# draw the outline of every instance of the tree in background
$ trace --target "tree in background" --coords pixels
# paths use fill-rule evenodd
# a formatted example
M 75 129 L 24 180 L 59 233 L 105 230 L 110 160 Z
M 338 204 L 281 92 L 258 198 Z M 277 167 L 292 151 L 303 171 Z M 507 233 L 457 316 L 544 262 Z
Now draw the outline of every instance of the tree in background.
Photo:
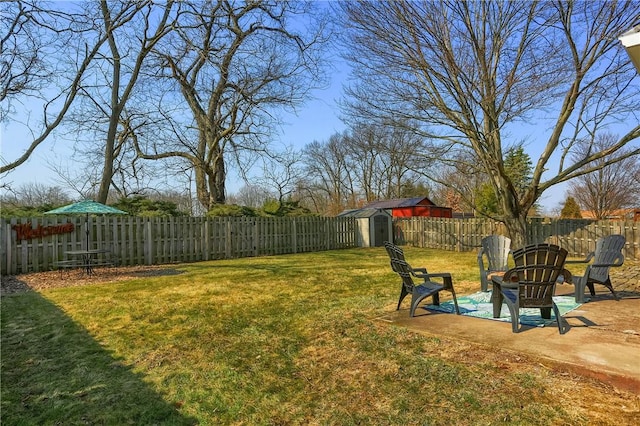
M 640 137 L 639 113 L 640 86 L 632 82 L 638 75 L 616 37 L 636 23 L 640 14 L 640 3 L 595 1 L 585 2 L 450 2 L 446 1 L 366 2 L 337 2 L 342 13 L 345 54 L 353 69 L 355 83 L 348 89 L 344 110 L 347 115 L 378 124 L 406 127 L 407 123 L 420 123 L 412 129 L 428 142 L 429 149 L 422 154 L 430 163 L 453 168 L 461 166 L 460 159 L 472 159 L 463 166 L 473 170 L 482 170 L 487 177 L 500 206 L 500 215 L 514 244 L 519 247 L 527 242 L 527 217 L 541 195 L 553 186 L 619 161 L 630 155 L 622 149 L 629 146 L 637 154 L 640 149 L 632 143 Z M 536 132 L 536 142 L 542 149 L 527 186 L 520 191 L 505 167 L 504 154 L 510 145 L 509 137 L 524 124 L 536 124 L 538 130 L 549 128 L 548 133 Z M 605 152 L 595 149 L 581 150 L 582 156 L 571 164 L 565 161 L 570 153 L 577 150 L 577 141 L 587 139 L 612 121 L 631 123 L 629 131 Z M 549 175 L 550 160 L 558 157 L 562 159 L 557 169 Z M 439 180 L 440 185 L 450 186 L 450 181 Z M 596 161 L 607 156 L 604 165 Z
M 278 216 L 286 215 L 290 210 L 298 208 L 293 206 L 297 206 L 298 201 L 293 198 L 297 188 L 297 184 L 302 178 L 302 170 L 301 153 L 289 147 L 282 152 L 270 154 L 262 158 L 263 166 L 263 172 L 261 177 L 255 179 L 258 184 L 262 187 L 266 198 L 263 204 L 263 210 Z M 274 203 L 279 206 L 274 209 Z M 265 207 L 268 203 L 269 209 Z
M 342 142 L 345 147 L 348 164 L 353 173 L 355 184 L 361 195 L 362 201 L 366 203 L 381 199 L 399 198 L 421 183 L 422 176 L 414 171 L 425 169 L 425 165 L 417 161 L 419 157 L 415 155 L 424 149 L 423 141 L 420 137 L 401 127 L 382 127 L 367 123 L 353 123 L 342 136 Z
M 12 191 L 0 197 L 1 213 L 3 217 L 26 217 L 39 216 L 46 211 L 71 203 L 72 201 L 71 197 L 59 186 L 49 186 L 38 183 L 28 183 L 11 190 Z
M 82 85 L 78 107 L 74 108 L 73 126 L 81 131 L 74 132 L 74 136 L 84 131 L 84 135 L 92 135 L 93 152 L 97 152 L 96 167 L 91 168 L 99 173 L 96 201 L 106 204 L 109 193 L 112 188 L 116 189 L 121 197 L 126 195 L 125 186 L 137 181 L 137 173 L 127 173 L 128 179 L 124 179 L 121 187 L 115 184 L 114 176 L 135 167 L 135 153 L 130 140 L 136 136 L 137 131 L 136 126 L 143 126 L 132 119 L 136 97 L 145 96 L 135 93 L 140 76 L 146 66 L 147 58 L 158 42 L 175 28 L 174 2 L 170 0 L 163 5 L 159 5 L 152 2 L 129 2 L 103 1 L 86 3 L 84 7 L 86 18 L 100 24 L 94 32 L 107 34 L 108 49 L 101 50 L 99 57 L 94 59 L 90 69 L 94 74 L 105 77 Z M 119 162 L 123 158 L 128 158 L 130 162 Z M 139 118 L 143 123 L 145 118 Z
M 515 190 L 519 197 L 522 197 L 531 183 L 532 177 L 533 167 L 531 158 L 529 154 L 525 152 L 522 144 L 519 144 L 508 148 L 504 160 L 504 165 L 506 173 L 512 182 Z
M 150 199 L 145 196 L 136 196 L 132 197 L 119 199 L 113 206 L 129 213 L 130 215 L 146 217 L 158 217 L 181 216 L 185 216 L 184 212 L 179 211 L 176 203 L 171 201 L 161 200 L 154 200 Z
M 55 81 L 53 70 L 46 61 L 50 46 L 51 40 L 48 36 L 63 31 L 53 23 L 48 29 L 39 27 L 38 21 L 43 18 L 46 13 L 33 5 L 20 1 L 3 2 L 1 6 L 2 16 L 0 23 L 0 50 L 2 57 L 0 64 L 0 122 L 7 120 L 13 111 L 14 103 L 19 101 L 20 97 L 41 93 L 43 88 Z
M 317 212 L 335 214 L 347 208 L 357 208 L 375 200 L 429 195 L 430 190 L 422 173 L 428 167 L 420 162 L 416 153 L 424 149 L 422 139 L 414 134 L 401 128 L 383 127 L 360 123 L 356 123 L 343 132 L 332 135 L 327 142 L 314 141 L 303 149 L 304 177 L 299 183 L 300 198 L 313 197 L 316 208 L 310 208 Z
M 440 200 L 436 198 L 432 195 L 432 191 L 430 187 L 422 181 L 415 183 L 412 181 L 406 181 L 401 184 L 400 192 L 398 194 L 397 198 L 428 197 L 437 204 L 441 205 L 450 206 L 447 204 L 443 204 Z
M 168 127 L 173 133 L 170 139 L 147 137 L 137 144 L 138 157 L 149 159 L 178 159 L 195 171 L 196 196 L 206 210 L 226 201 L 226 178 L 228 163 L 235 160 L 237 165 L 243 166 L 242 156 L 250 152 L 260 154 L 268 152 L 272 136 L 278 124 L 277 111 L 293 109 L 307 98 L 311 89 L 322 84 L 324 66 L 322 48 L 327 40 L 323 23 L 312 16 L 314 4 L 298 2 L 233 2 L 224 0 L 216 2 L 183 1 L 175 30 L 161 41 L 154 50 L 157 76 L 163 79 L 157 88 L 158 105 Z
M 478 164 L 472 152 L 460 152 L 458 160 L 452 165 L 446 165 L 442 163 L 437 163 L 440 167 L 435 169 L 435 173 L 431 173 L 432 179 L 435 183 L 433 189 L 434 197 L 431 201 L 441 200 L 445 200 L 443 205 L 451 207 L 456 211 L 461 212 L 472 212 L 479 209 L 477 198 L 487 180 L 486 176 Z M 487 197 L 492 197 L 488 193 Z
M 348 156 L 343 134 L 334 134 L 325 142 L 314 141 L 303 148 L 304 177 L 299 184 L 298 191 L 302 197 L 306 198 L 313 211 L 324 212 L 331 215 L 339 213 L 348 206 L 355 206 L 357 194 L 354 173 L 347 160 Z
M 531 175 L 533 170 L 531 158 L 524 150 L 522 144 L 509 148 L 505 154 L 504 163 L 505 173 L 513 183 L 514 187 L 519 197 L 523 196 L 532 179 Z M 494 190 L 488 179 L 478 187 L 475 199 L 476 211 L 485 216 L 492 217 L 498 217 L 503 214 L 502 207 Z
M 3 19 L 0 20 L 2 62 L 0 66 L 0 76 L 2 80 L 0 99 L 0 120 L 5 121 L 19 112 L 28 117 L 26 123 L 11 121 L 15 125 L 19 125 L 33 136 L 18 158 L 2 158 L 0 173 L 6 173 L 22 165 L 43 142 L 49 138 L 62 122 L 88 78 L 90 66 L 108 41 L 109 31 L 94 33 L 93 21 L 70 9 L 60 10 L 54 6 L 50 8 L 45 4 L 17 1 L 1 3 Z M 109 30 L 115 31 L 124 21 L 114 20 Z M 16 144 L 22 141 L 11 141 Z
M 65 178 L 85 194 L 98 192 L 94 197 L 103 203 L 111 189 L 123 196 L 144 190 L 149 168 L 143 160 L 162 160 L 165 172 L 183 175 L 189 169 L 194 172 L 185 185 L 195 184 L 197 198 L 204 209 L 225 201 L 227 169 L 230 163 L 241 169 L 251 166 L 255 158 L 268 153 L 282 112 L 292 110 L 308 98 L 311 90 L 324 84 L 327 62 L 323 60 L 328 40 L 323 8 L 308 2 L 227 1 L 111 1 L 95 0 L 91 2 L 42 3 L 21 1 L 1 3 L 3 18 L 0 25 L 3 59 L 0 67 L 2 104 L 0 118 L 7 121 L 15 106 L 37 104 L 43 111 L 40 123 L 25 122 L 25 127 L 35 138 L 17 158 L 2 158 L 0 173 L 9 172 L 24 163 L 39 145 L 64 124 L 68 143 L 74 144 L 77 156 L 86 161 L 89 169 Z M 77 172 L 78 160 L 73 168 L 59 172 Z M 25 115 L 34 116 L 30 110 L 21 111 Z
M 569 193 L 586 210 L 591 211 L 595 219 L 606 219 L 619 209 L 638 207 L 640 203 L 640 186 L 637 179 L 640 174 L 640 155 L 636 154 L 612 164 L 608 164 L 608 155 L 595 161 L 603 165 L 601 169 L 577 177 L 569 183 Z M 618 140 L 617 136 L 607 133 L 598 135 L 595 144 L 595 148 L 605 152 Z M 586 141 L 581 143 L 582 149 L 589 149 L 590 145 Z M 583 155 L 577 152 L 577 156 Z
M 566 201 L 560 213 L 560 219 L 577 219 L 582 218 L 581 211 L 580 207 L 576 201 L 573 197 L 569 196 Z
M 247 184 L 240 188 L 237 193 L 228 195 L 228 203 L 231 204 L 241 205 L 253 208 L 258 208 L 263 205 L 269 196 L 269 195 L 262 186 L 255 184 Z

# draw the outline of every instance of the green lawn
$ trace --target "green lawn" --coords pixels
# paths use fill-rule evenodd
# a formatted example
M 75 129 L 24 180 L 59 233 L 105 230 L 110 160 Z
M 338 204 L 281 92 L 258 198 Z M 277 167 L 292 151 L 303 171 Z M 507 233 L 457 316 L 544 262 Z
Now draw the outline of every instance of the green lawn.
M 610 395 L 602 385 L 555 373 L 532 362 L 517 369 L 505 368 L 500 360 L 514 355 L 450 339 L 417 335 L 375 319 L 396 307 L 400 281 L 391 271 L 383 248 L 371 248 L 219 261 L 167 266 L 179 273 L 90 286 L 53 289 L 2 297 L 1 315 L 2 423 L 7 425 L 82 424 L 202 424 L 291 425 L 302 424 L 343 425 L 465 425 L 510 423 L 527 425 L 590 424 L 590 401 L 565 395 L 582 386 L 602 401 Z M 406 248 L 407 259 L 415 266 L 426 266 L 433 272 L 452 271 L 458 294 L 479 290 L 475 254 Z M 624 416 L 615 422 L 624 425 Z

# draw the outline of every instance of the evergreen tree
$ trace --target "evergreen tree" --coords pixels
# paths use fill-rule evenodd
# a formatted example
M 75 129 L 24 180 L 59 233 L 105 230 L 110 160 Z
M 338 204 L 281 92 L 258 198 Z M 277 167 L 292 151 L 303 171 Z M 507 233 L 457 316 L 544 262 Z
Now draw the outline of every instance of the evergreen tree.
M 569 196 L 566 201 L 563 208 L 562 208 L 560 217 L 563 219 L 571 219 L 582 218 L 579 206 L 573 197 Z
M 506 153 L 504 160 L 504 167 L 516 190 L 520 197 L 532 181 L 532 162 L 530 156 L 524 150 L 523 145 L 518 145 L 510 148 Z
M 529 185 L 532 179 L 532 172 L 533 168 L 531 158 L 524 150 L 523 146 L 519 144 L 508 149 L 505 154 L 504 159 L 504 164 L 505 170 L 520 197 Z M 487 182 L 476 189 L 476 208 L 479 213 L 489 216 L 496 216 L 502 214 L 499 201 L 491 184 Z

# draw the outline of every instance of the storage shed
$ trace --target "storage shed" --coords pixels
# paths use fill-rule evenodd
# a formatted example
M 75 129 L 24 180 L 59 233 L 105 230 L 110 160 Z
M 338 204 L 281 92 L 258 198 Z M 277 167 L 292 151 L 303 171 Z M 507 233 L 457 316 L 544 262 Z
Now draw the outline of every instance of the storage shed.
M 374 247 L 383 246 L 384 241 L 392 241 L 393 236 L 392 227 L 392 217 L 387 211 L 379 209 L 367 208 L 361 209 L 347 210 L 340 213 L 338 217 L 356 217 L 357 229 L 358 246 L 363 247 Z
M 430 200 L 426 197 L 414 197 L 412 198 L 406 198 L 386 200 L 377 201 L 367 205 L 362 209 L 368 209 L 368 208 L 389 210 L 393 217 L 429 217 L 452 218 L 453 214 L 452 208 L 437 206 Z

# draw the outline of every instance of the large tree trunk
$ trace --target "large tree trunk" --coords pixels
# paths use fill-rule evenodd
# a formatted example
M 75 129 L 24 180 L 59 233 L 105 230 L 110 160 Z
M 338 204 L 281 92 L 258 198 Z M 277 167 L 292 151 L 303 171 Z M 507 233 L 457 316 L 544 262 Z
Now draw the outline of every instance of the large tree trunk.
M 494 185 L 497 189 L 497 195 L 503 214 L 503 222 L 506 226 L 509 237 L 512 241 L 512 247 L 517 248 L 522 247 L 530 243 L 527 228 L 527 217 L 529 210 L 532 205 L 529 201 L 530 197 L 520 199 L 518 194 L 514 187 L 508 179 L 505 173 L 494 177 Z
M 102 174 L 100 185 L 96 201 L 106 204 L 113 177 L 114 169 L 114 144 L 115 136 L 111 138 L 111 128 L 106 141 L 104 152 L 104 158 Z
M 201 131 L 201 139 L 207 142 L 201 145 L 208 148 L 212 155 L 208 155 L 204 152 L 199 153 L 200 159 L 199 164 L 194 164 L 196 185 L 196 192 L 198 200 L 205 209 L 209 210 L 217 204 L 226 204 L 226 191 L 225 187 L 226 175 L 226 170 L 224 160 L 224 156 L 218 138 L 214 135 L 206 134 L 206 129 Z M 207 151 L 204 147 L 203 151 Z
M 207 184 L 208 180 L 208 174 L 206 170 L 206 166 L 202 162 L 197 164 L 193 164 L 195 175 L 196 196 L 201 205 L 207 210 L 209 210 L 211 205 L 210 200 L 210 195 Z
M 213 166 L 213 172 L 211 178 L 211 182 L 210 189 L 212 202 L 218 204 L 226 204 L 226 190 L 225 186 L 226 176 L 226 171 L 222 151 L 215 158 Z
M 512 242 L 511 244 L 512 248 L 519 248 L 529 244 L 528 238 L 527 225 L 527 221 L 526 214 L 522 214 L 516 217 L 505 217 L 504 222 L 507 229 L 508 235 Z

